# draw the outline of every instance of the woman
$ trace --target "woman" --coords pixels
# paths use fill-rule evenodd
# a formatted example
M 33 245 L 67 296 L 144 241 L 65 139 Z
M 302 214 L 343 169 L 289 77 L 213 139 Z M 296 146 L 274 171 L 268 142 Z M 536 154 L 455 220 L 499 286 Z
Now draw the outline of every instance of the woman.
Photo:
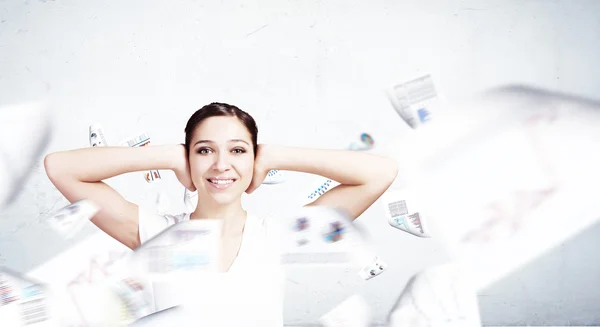
M 268 243 L 262 242 L 268 225 L 265 220 L 247 213 L 242 207 L 241 198 L 243 192 L 250 194 L 260 186 L 269 171 L 273 169 L 304 172 L 319 175 L 337 181 L 341 184 L 306 206 L 330 206 L 342 209 L 354 220 L 374 203 L 392 183 L 397 173 L 397 164 L 390 158 L 352 151 L 296 148 L 257 143 L 257 127 L 253 118 L 245 112 L 234 106 L 223 103 L 212 103 L 196 111 L 189 120 L 185 129 L 185 145 L 165 145 L 135 148 L 119 147 L 106 147 L 88 148 L 52 153 L 47 156 L 44 162 L 47 174 L 54 185 L 71 202 L 87 198 L 102 208 L 91 220 L 99 228 L 118 241 L 134 250 L 150 238 L 174 223 L 188 219 L 221 218 L 223 222 L 221 257 L 221 268 L 223 272 L 231 271 L 232 266 L 246 266 L 262 262 L 262 250 L 253 244 L 265 244 L 261 249 L 268 248 Z M 149 213 L 128 201 L 102 181 L 126 173 L 156 169 L 173 171 L 183 186 L 192 191 L 198 191 L 198 205 L 191 214 L 163 215 Z

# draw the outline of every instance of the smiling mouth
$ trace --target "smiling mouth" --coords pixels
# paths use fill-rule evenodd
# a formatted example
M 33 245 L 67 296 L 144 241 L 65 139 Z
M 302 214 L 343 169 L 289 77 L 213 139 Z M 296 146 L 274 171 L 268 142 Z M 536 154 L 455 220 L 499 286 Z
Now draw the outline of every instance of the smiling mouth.
M 217 185 L 227 185 L 231 184 L 237 180 L 235 179 L 206 179 L 211 183 Z

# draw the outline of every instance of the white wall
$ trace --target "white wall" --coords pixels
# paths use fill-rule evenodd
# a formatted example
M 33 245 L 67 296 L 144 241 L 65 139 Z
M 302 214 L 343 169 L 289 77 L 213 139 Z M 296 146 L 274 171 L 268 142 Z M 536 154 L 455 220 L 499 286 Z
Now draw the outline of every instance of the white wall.
M 454 102 L 491 86 L 515 82 L 597 98 L 600 90 L 600 18 L 600 1 L 444 1 L 440 0 L 412 1 L 256 1 L 80 1 L 68 0 L 0 1 L 0 104 L 48 97 L 55 105 L 55 130 L 47 152 L 87 146 L 87 127 L 94 122 L 103 123 L 109 143 L 115 144 L 122 139 L 143 131 L 150 133 L 155 144 L 183 142 L 183 128 L 191 112 L 211 101 L 231 102 L 250 112 L 260 124 L 259 142 L 316 147 L 344 147 L 361 132 L 370 132 L 380 144 L 397 135 L 403 124 L 383 95 L 382 88 L 430 72 L 443 98 Z M 598 248 L 598 227 L 480 295 L 484 324 L 584 324 L 600 322 L 599 292 L 588 284 L 597 285 L 600 268 L 589 257 L 570 255 L 586 251 L 587 246 Z M 367 283 L 359 279 L 355 272 L 344 268 L 308 268 L 291 270 L 288 275 L 288 298 L 285 312 L 287 323 L 310 323 L 356 291 L 366 296 L 378 321 L 382 320 L 411 274 L 446 258 L 435 240 L 416 239 L 387 226 L 379 202 L 357 220 L 374 237 L 380 256 L 390 264 L 389 271 Z M 48 213 L 67 203 L 46 178 L 40 161 L 15 204 L 0 214 L 0 263 L 22 271 L 30 270 L 94 232 L 90 227 L 74 241 L 64 241 L 46 228 L 42 221 Z M 293 175 L 290 182 L 274 187 L 264 187 L 245 200 L 249 209 L 261 210 L 266 206 L 281 210 L 301 203 L 315 180 Z M 134 174 L 110 182 L 129 199 L 138 203 L 149 203 L 152 192 L 141 178 Z M 169 189 L 174 211 L 181 210 L 183 191 L 168 172 L 163 185 Z M 554 283 L 566 283 L 557 288 L 545 288 Z

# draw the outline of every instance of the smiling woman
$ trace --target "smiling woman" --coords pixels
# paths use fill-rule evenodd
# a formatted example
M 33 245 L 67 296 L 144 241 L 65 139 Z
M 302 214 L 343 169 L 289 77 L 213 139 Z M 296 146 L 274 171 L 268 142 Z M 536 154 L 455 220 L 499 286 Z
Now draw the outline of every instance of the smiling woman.
M 270 170 L 288 170 L 320 175 L 341 183 L 307 206 L 318 205 L 336 207 L 345 211 L 351 219 L 356 219 L 380 197 L 397 176 L 397 165 L 392 159 L 371 154 L 351 151 L 297 148 L 257 143 L 258 127 L 250 115 L 235 106 L 223 103 L 211 103 L 196 111 L 190 118 L 185 128 L 185 145 L 150 146 L 141 148 L 107 147 L 88 148 L 52 153 L 45 158 L 45 166 L 49 178 L 62 194 L 71 202 L 89 198 L 102 209 L 91 221 L 102 230 L 120 242 L 133 249 L 172 225 L 185 220 L 202 219 L 221 219 L 223 228 L 220 266 L 222 272 L 264 271 L 265 265 L 277 265 L 279 259 L 270 240 L 269 220 L 246 212 L 242 206 L 241 197 L 244 192 L 251 193 L 261 185 Z M 182 185 L 191 191 L 198 191 L 198 204 L 193 212 L 176 215 L 165 215 L 149 212 L 126 200 L 117 192 L 101 181 L 124 173 L 167 168 L 173 171 Z M 263 315 L 270 322 L 261 326 L 283 326 L 281 304 Z
M 230 216 L 245 217 L 241 204 L 241 195 L 249 186 L 252 178 L 257 147 L 257 138 L 258 130 L 254 119 L 247 113 L 234 106 L 222 103 L 212 103 L 197 111 L 191 116 L 185 129 L 186 135 L 185 142 L 192 184 L 188 187 L 198 189 L 198 205 L 191 218 L 200 217 L 225 217 Z

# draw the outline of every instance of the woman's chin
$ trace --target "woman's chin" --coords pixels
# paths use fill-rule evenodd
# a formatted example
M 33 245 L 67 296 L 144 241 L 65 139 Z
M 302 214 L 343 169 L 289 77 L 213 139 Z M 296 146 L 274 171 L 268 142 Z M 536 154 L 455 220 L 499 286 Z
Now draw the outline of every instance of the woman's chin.
M 222 193 L 213 193 L 212 196 L 216 203 L 220 204 L 221 205 L 227 205 L 237 202 L 235 201 L 241 197 L 241 193 L 235 192 L 224 192 Z

